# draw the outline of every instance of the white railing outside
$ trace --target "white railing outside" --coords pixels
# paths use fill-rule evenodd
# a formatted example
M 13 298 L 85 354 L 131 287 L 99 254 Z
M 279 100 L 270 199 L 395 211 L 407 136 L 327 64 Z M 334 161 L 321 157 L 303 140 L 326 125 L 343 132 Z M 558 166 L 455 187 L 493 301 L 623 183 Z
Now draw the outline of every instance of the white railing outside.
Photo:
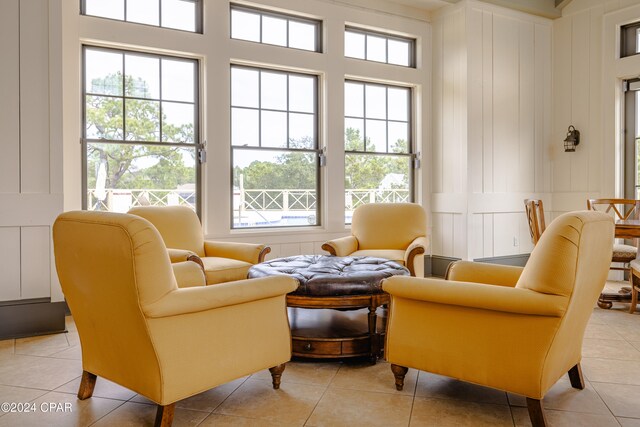
M 234 191 L 233 205 L 234 223 L 238 226 L 309 224 L 315 224 L 317 201 L 315 190 L 296 189 L 288 190 L 246 189 Z M 184 205 L 195 210 L 196 196 L 195 191 L 186 190 L 146 189 L 105 189 L 105 190 L 88 190 L 88 209 L 118 212 L 126 212 L 133 207 L 142 206 L 163 206 Z M 345 210 L 347 215 L 360 205 L 368 203 L 410 202 L 410 192 L 406 189 L 354 189 L 345 191 Z

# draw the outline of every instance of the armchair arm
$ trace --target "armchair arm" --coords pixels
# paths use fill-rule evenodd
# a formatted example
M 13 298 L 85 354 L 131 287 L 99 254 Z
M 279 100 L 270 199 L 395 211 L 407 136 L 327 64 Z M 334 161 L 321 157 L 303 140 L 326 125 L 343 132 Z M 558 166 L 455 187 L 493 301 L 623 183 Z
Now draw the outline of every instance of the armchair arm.
M 327 241 L 320 247 L 326 251 L 331 255 L 336 256 L 347 256 L 354 252 L 358 250 L 358 241 L 356 237 L 351 235 L 352 236 L 348 236 Z
M 271 247 L 261 244 L 256 244 L 232 242 L 210 241 L 205 240 L 204 244 L 204 248 L 206 256 L 229 258 L 244 261 L 253 264 L 255 264 L 263 262 L 266 255 L 271 251 Z
M 168 253 L 171 261 L 171 263 L 177 263 L 186 261 L 190 261 L 194 262 L 199 265 L 204 272 L 204 266 L 202 261 L 198 255 L 192 251 L 186 250 L 181 249 L 167 248 Z
M 412 243 L 408 247 L 405 252 L 404 260 L 405 266 L 409 269 L 411 276 L 415 276 L 414 260 L 417 255 L 424 254 L 428 245 L 428 241 L 426 237 L 421 236 L 414 239 Z
M 198 286 L 205 286 L 206 284 L 205 274 L 201 266 L 195 262 L 189 261 L 184 261 L 182 262 L 172 263 L 173 272 L 179 288 L 182 288 Z
M 538 293 L 528 289 L 499 286 L 489 286 L 485 284 L 410 277 L 395 276 L 383 281 L 382 289 L 392 295 L 392 302 L 395 297 L 427 302 L 510 313 L 557 317 L 563 316 L 569 299 L 563 296 Z
M 522 267 L 473 262 L 465 261 L 456 261 L 449 265 L 445 278 L 452 281 L 469 282 L 511 287 L 515 286 L 524 268 Z
M 295 290 L 299 285 L 297 280 L 289 276 L 281 275 L 262 278 L 252 279 L 223 283 L 218 285 L 186 288 L 179 288 L 168 293 L 158 300 L 143 307 L 145 315 L 151 318 L 160 318 L 204 311 L 284 295 Z

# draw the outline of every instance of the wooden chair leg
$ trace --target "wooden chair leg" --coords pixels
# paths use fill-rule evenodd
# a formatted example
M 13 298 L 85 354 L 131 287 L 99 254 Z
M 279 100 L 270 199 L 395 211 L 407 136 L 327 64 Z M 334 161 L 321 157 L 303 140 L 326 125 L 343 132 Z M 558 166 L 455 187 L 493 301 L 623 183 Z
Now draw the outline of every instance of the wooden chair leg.
M 408 367 L 398 366 L 400 365 L 391 364 L 391 369 L 394 375 L 396 388 L 399 392 L 403 390 L 405 376 L 408 371 Z
M 568 371 L 569 378 L 571 383 L 572 387 L 581 390 L 585 388 L 585 385 L 582 373 L 580 364 L 578 363 Z
M 78 392 L 77 396 L 79 400 L 84 400 L 91 397 L 93 393 L 95 387 L 97 376 L 93 374 L 83 370 L 81 381 Z
M 173 421 L 175 409 L 175 403 L 167 405 L 157 405 L 157 409 L 154 427 L 170 427 Z
M 544 411 L 542 405 L 542 401 L 537 399 L 533 399 L 528 397 L 526 399 L 530 420 L 533 427 L 547 427 Z
M 272 381 L 273 389 L 278 389 L 280 388 L 281 378 L 283 371 L 285 370 L 286 364 L 282 364 L 271 368 L 269 368 L 272 378 Z
M 629 309 L 630 314 L 634 314 L 636 310 L 638 302 L 638 290 L 634 287 L 634 283 L 635 271 L 632 267 L 629 273 L 629 279 L 631 290 L 631 303 Z

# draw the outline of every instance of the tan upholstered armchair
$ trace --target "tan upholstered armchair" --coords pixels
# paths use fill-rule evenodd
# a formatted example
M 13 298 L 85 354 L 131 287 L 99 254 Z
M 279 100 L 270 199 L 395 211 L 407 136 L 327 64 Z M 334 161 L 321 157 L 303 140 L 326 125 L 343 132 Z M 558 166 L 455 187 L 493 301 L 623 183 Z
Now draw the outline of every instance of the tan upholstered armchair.
M 177 262 L 189 260 L 200 263 L 205 273 L 207 285 L 245 279 L 249 268 L 253 265 L 264 261 L 264 257 L 271 249 L 266 245 L 204 240 L 201 224 L 195 212 L 186 206 L 168 206 L 164 207 L 152 206 L 132 208 L 129 213 L 143 217 L 152 223 L 159 231 L 169 252 L 172 262 Z
M 396 387 L 401 390 L 408 367 L 426 371 L 526 396 L 530 417 L 534 427 L 545 425 L 541 399 L 563 374 L 568 372 L 572 387 L 585 388 L 580 369 L 582 342 L 585 328 L 599 294 L 605 284 L 611 258 L 614 229 L 613 220 L 604 213 L 583 211 L 564 214 L 550 224 L 535 247 L 525 268 L 465 262 L 455 263 L 448 272 L 448 280 L 424 279 L 397 276 L 383 281 L 383 289 L 391 295 L 385 353 L 396 379 Z
M 353 214 L 350 236 L 336 239 L 327 242 L 322 245 L 322 249 L 336 256 L 370 256 L 384 258 L 400 263 L 408 268 L 412 276 L 416 276 L 416 266 L 415 262 L 417 255 L 424 254 L 428 245 L 426 234 L 426 213 L 420 205 L 411 203 L 373 203 L 362 205 L 356 208 Z
M 171 425 L 175 402 L 232 380 L 271 367 L 274 388 L 278 388 L 284 364 L 291 357 L 291 337 L 286 311 L 285 295 L 297 288 L 297 280 L 285 276 L 239 281 L 212 286 L 178 288 L 166 248 L 157 230 L 146 220 L 133 215 L 82 211 L 65 213 L 59 216 L 53 227 L 53 236 L 56 266 L 62 289 L 76 323 L 81 342 L 83 374 L 78 397 L 84 399 L 91 397 L 97 376 L 103 377 L 143 395 L 159 405 L 155 425 Z

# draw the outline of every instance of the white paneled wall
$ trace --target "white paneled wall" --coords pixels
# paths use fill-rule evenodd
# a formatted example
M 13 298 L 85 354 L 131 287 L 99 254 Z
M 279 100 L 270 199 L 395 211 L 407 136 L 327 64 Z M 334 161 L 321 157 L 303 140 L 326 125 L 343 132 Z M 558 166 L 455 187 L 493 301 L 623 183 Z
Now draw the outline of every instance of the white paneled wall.
M 640 20 L 640 3 L 636 0 L 573 0 L 563 11 L 563 16 L 553 22 L 554 49 L 553 56 L 553 112 L 552 149 L 553 171 L 553 210 L 557 213 L 586 208 L 586 199 L 590 197 L 622 197 L 622 166 L 623 159 L 620 121 L 621 107 L 621 83 L 623 79 L 640 75 L 640 58 L 634 57 L 619 59 L 619 26 Z M 562 142 L 571 123 L 581 132 L 581 141 L 575 153 L 565 153 L 562 148 Z
M 56 3 L 45 0 L 3 0 L 0 4 L 0 55 L 3 59 L 0 87 L 0 134 L 2 150 L 0 157 L 0 272 L 0 301 L 50 297 L 54 300 L 61 300 L 61 295 L 57 281 L 53 274 L 53 259 L 51 245 L 51 226 L 57 214 L 62 211 L 62 195 L 59 185 L 52 185 L 52 181 L 59 183 L 62 172 L 62 164 L 52 162 L 52 152 L 62 152 L 61 137 L 51 130 L 51 111 L 57 100 L 50 97 L 50 83 L 58 74 L 50 69 L 50 55 L 51 29 L 49 24 L 50 8 Z
M 444 11 L 435 17 L 433 24 L 433 111 L 434 115 L 433 130 L 433 254 L 469 259 L 517 254 L 530 252 L 531 246 L 522 200 L 532 196 L 548 198 L 551 190 L 551 169 L 550 165 L 552 24 L 550 20 L 512 11 L 475 1 L 465 1 Z

